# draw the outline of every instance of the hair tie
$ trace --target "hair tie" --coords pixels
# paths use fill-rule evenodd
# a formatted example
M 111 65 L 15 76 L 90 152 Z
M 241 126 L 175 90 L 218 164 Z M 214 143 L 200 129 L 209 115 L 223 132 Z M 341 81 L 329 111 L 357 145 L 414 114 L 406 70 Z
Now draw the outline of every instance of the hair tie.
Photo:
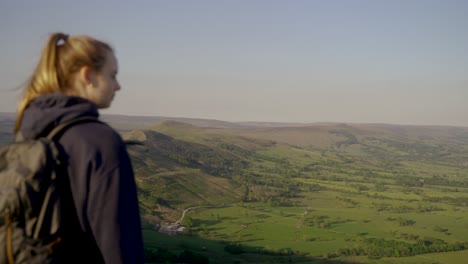
M 65 34 L 60 34 L 58 39 L 57 42 L 57 46 L 60 46 L 66 44 L 67 41 L 69 37 L 69 35 Z

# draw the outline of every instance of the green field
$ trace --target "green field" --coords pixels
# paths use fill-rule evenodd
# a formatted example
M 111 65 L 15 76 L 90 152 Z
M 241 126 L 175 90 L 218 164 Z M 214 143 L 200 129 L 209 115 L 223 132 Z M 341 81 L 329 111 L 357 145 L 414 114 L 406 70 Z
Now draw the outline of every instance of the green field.
M 150 129 L 127 131 L 135 126 L 128 118 L 122 131 L 124 137 L 129 143 L 128 148 L 135 170 L 144 230 L 147 263 L 396 263 L 467 263 L 468 255 L 468 128 L 377 125 L 325 124 L 303 127 L 243 127 L 234 124 L 211 127 L 209 122 L 203 121 L 204 128 L 172 121 L 153 126 L 145 123 Z M 164 234 L 156 231 L 180 220 L 185 230 L 174 236 Z M 9 135 L 5 134 L 0 140 L 6 141 Z
M 406 128 L 405 137 L 384 128 L 350 129 L 330 127 L 303 132 L 324 138 L 329 134 L 325 144 L 298 140 L 297 128 L 290 134 L 296 136 L 290 143 L 287 139 L 287 129 L 214 130 L 188 129 L 188 134 L 197 132 L 191 136 L 166 124 L 154 130 L 174 134 L 173 142 L 192 142 L 189 148 L 201 146 L 200 152 L 208 156 L 195 155 L 180 150 L 177 158 L 188 160 L 196 156 L 197 164 L 191 166 L 190 176 L 183 181 L 178 176 L 161 173 L 151 176 L 161 179 L 169 177 L 179 183 L 192 181 L 189 190 L 202 198 L 187 197 L 181 207 L 174 208 L 173 219 L 162 217 L 170 223 L 182 215 L 182 210 L 191 206 L 202 206 L 187 212 L 182 223 L 188 228 L 183 235 L 173 236 L 147 231 L 144 236 L 149 249 L 165 248 L 177 254 L 183 248 L 207 257 L 211 263 L 465 263 L 468 246 L 468 173 L 466 159 L 468 155 L 465 130 L 456 134 L 444 133 L 438 128 L 424 132 L 418 128 Z M 226 194 L 222 199 L 216 191 L 216 187 L 197 182 L 203 180 L 208 173 L 225 181 Z M 169 204 L 175 200 L 169 189 L 159 189 L 160 196 L 166 198 Z M 226 205 L 221 208 L 212 208 L 216 205 Z M 177 196 L 185 195 L 182 190 Z

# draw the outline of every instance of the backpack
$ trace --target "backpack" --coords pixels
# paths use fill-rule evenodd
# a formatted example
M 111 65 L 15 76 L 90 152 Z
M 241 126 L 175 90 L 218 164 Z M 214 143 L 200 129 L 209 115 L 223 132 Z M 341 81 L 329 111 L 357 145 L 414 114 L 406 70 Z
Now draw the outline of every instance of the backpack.
M 54 263 L 54 254 L 61 241 L 61 202 L 59 189 L 62 180 L 68 181 L 65 168 L 61 165 L 58 145 L 55 142 L 55 138 L 72 125 L 83 122 L 99 122 L 95 117 L 82 117 L 57 126 L 46 137 L 30 140 L 20 140 L 0 148 L 0 264 L 47 263 Z

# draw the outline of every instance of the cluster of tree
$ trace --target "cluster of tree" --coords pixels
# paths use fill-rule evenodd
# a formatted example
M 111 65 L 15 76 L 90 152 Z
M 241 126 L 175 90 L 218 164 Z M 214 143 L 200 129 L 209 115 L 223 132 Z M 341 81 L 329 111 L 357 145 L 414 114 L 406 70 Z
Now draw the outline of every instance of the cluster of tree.
M 144 253 L 145 263 L 179 263 L 202 264 L 209 264 L 209 259 L 202 255 L 193 252 L 189 250 L 185 250 L 179 254 L 172 253 L 166 249 L 162 248 L 153 249 L 145 248 Z
M 444 186 L 457 187 L 468 187 L 468 181 L 465 180 L 463 181 L 450 180 L 448 177 L 436 176 L 429 177 L 422 179 L 422 178 L 404 174 L 402 175 L 394 175 L 394 180 L 396 185 L 408 187 L 423 187 L 426 185 Z
M 418 212 L 427 212 L 440 211 L 444 211 L 447 210 L 443 208 L 435 205 L 425 204 L 418 204 L 417 208 L 416 208 Z
M 390 221 L 397 221 L 400 227 L 401 226 L 411 226 L 415 224 L 416 222 L 416 221 L 408 219 L 405 219 L 401 217 L 395 218 L 389 217 L 385 220 Z
M 302 253 L 293 250 L 289 248 L 284 248 L 275 250 L 260 248 L 253 248 L 248 250 L 245 250 L 243 246 L 239 244 L 228 244 L 224 247 L 224 251 L 225 251 L 231 254 L 241 254 L 245 253 L 256 254 L 260 254 L 276 256 L 285 256 L 298 255 Z
M 405 199 L 399 198 L 390 197 L 382 195 L 379 194 L 374 192 L 373 194 L 372 194 L 368 192 L 364 194 L 365 196 L 365 197 L 374 199 L 385 200 L 401 200 L 406 201 Z
M 346 130 L 332 130 L 329 132 L 338 136 L 345 137 L 346 139 L 342 141 L 337 142 L 336 145 L 338 148 L 342 146 L 342 145 L 346 146 L 354 144 L 359 144 L 359 142 L 355 135 L 351 132 Z
M 444 234 L 450 235 L 449 231 L 448 233 L 448 228 L 443 228 L 443 227 L 436 225 L 438 226 L 436 226 L 432 229 L 437 232 L 446 233 Z
M 309 226 L 314 226 L 320 228 L 329 228 L 333 223 L 334 222 L 330 221 L 328 216 L 320 215 L 313 215 L 309 218 L 304 219 L 304 223 L 308 225 Z
M 382 144 L 389 148 L 395 149 L 402 152 L 406 153 L 406 157 L 410 155 L 410 158 L 415 159 L 432 159 L 436 158 L 440 159 L 442 157 L 446 156 L 449 150 L 444 146 L 435 146 L 423 143 L 424 142 L 418 142 L 408 143 L 396 140 L 390 139 L 380 138 L 376 140 L 378 140 L 380 144 Z
M 405 213 L 414 212 L 416 210 L 415 208 L 408 205 L 402 204 L 398 205 L 391 205 L 388 211 L 394 213 Z
M 444 203 L 457 206 L 461 206 L 465 207 L 468 206 L 468 198 L 466 197 L 451 197 L 446 196 L 442 197 L 423 197 L 423 201 L 434 202 Z
M 385 186 L 386 185 L 380 182 L 376 182 L 374 185 L 374 190 L 378 192 L 383 192 L 387 190 L 387 187 Z
M 320 175 L 322 174 L 317 173 L 317 174 L 309 178 L 326 181 L 330 181 L 343 182 L 349 181 L 349 176 L 342 176 L 326 174 Z
M 323 189 L 319 184 L 312 184 L 310 185 L 298 182 L 293 182 L 287 179 L 273 176 L 269 177 L 267 175 L 262 177 L 258 174 L 252 172 L 248 172 L 233 177 L 233 180 L 246 186 L 249 191 L 242 199 L 244 201 L 260 201 L 265 203 L 269 203 L 273 202 L 277 205 L 283 205 L 287 206 L 287 204 L 291 198 L 298 198 L 302 197 L 301 193 L 304 191 L 317 191 Z M 255 189 L 250 187 L 255 186 Z
M 336 199 L 340 201 L 342 201 L 346 203 L 352 205 L 350 206 L 355 206 L 359 205 L 359 203 L 349 198 L 342 197 L 338 196 L 336 196 Z
M 395 161 L 399 160 L 400 157 L 394 153 L 384 148 L 375 146 L 368 145 L 364 145 L 362 149 L 363 151 L 375 160 L 386 161 L 386 162 L 382 167 L 387 170 L 392 168 L 394 167 L 392 162 L 390 161 Z
M 418 177 L 415 177 L 407 175 L 394 175 L 394 184 L 399 186 L 410 187 L 424 187 L 425 181 L 422 179 Z
M 430 253 L 442 252 L 459 251 L 468 249 L 468 242 L 447 243 L 439 239 L 419 239 L 414 244 L 398 241 L 373 238 L 365 239 L 367 246 L 351 248 L 343 248 L 338 250 L 336 256 L 352 256 L 361 255 L 368 256 L 369 258 L 392 257 L 398 257 L 411 256 Z
M 241 147 L 237 145 L 225 143 L 219 143 L 217 146 L 222 149 L 230 152 L 234 154 L 239 155 L 242 157 L 246 158 L 252 156 L 255 152 L 252 150 Z
M 401 232 L 399 235 L 399 238 L 407 240 L 417 240 L 421 237 L 419 235 L 408 233 Z
M 327 188 L 323 186 L 322 186 L 319 184 L 314 183 L 306 185 L 306 191 L 311 192 L 318 192 L 322 190 L 326 190 Z
M 209 147 L 204 145 L 175 139 L 169 137 L 162 140 L 153 141 L 153 146 L 159 153 L 159 154 L 177 162 L 180 164 L 185 166 L 199 168 L 213 175 L 222 176 L 231 176 L 235 173 L 238 173 L 246 168 L 249 164 L 244 159 L 239 157 L 238 154 L 234 154 L 229 151 L 225 151 L 227 147 L 233 152 L 240 151 L 244 154 L 249 154 L 250 152 L 241 150 L 240 147 L 236 148 L 226 145 L 222 145 L 223 149 Z
M 404 219 L 400 217 L 399 216 L 398 221 L 399 225 L 402 226 L 411 226 L 415 224 L 416 222 L 416 221 L 409 219 Z
M 400 213 L 404 213 L 413 212 L 417 211 L 417 209 L 413 207 L 406 205 L 401 204 L 399 205 L 394 205 L 386 203 L 372 203 L 372 207 L 376 209 L 378 212 L 387 211 L 385 212 Z
M 447 177 L 440 176 L 436 175 L 429 178 L 425 178 L 424 180 L 426 184 L 433 185 L 442 186 L 461 187 L 468 187 L 468 182 L 467 180 L 463 181 L 459 181 L 451 180 Z

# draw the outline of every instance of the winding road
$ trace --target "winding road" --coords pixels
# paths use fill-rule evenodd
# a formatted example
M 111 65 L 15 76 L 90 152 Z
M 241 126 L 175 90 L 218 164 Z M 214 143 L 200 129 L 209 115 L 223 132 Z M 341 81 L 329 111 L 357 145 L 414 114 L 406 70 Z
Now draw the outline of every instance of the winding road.
M 231 204 L 226 205 L 212 206 L 196 206 L 187 208 L 183 210 L 183 213 L 181 217 L 178 221 L 174 222 L 177 224 L 180 224 L 184 218 L 186 213 L 187 212 L 192 209 L 199 208 L 220 208 L 233 206 L 237 204 L 238 203 L 233 203 Z

